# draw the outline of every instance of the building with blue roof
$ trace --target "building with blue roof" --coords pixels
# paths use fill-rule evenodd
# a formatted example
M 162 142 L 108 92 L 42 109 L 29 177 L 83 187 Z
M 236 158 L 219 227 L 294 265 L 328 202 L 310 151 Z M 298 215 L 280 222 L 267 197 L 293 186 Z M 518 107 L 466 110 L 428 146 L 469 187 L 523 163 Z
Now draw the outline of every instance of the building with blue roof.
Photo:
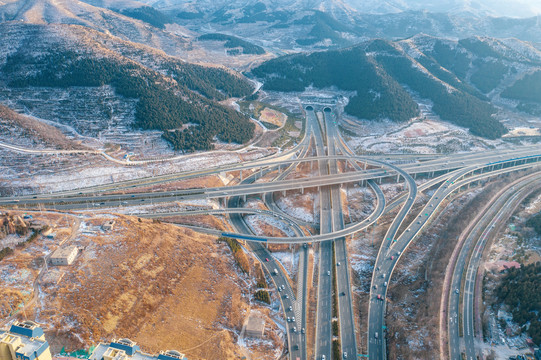
M 153 355 L 142 352 L 139 346 L 133 341 L 124 337 L 123 339 L 114 340 L 109 344 L 101 343 L 95 348 L 88 360 L 187 360 L 185 355 L 175 350 L 171 350 L 163 351 L 156 355 Z
M 37 324 L 31 321 L 27 321 L 17 322 L 12 325 L 9 330 L 0 330 L 0 360 L 51 360 L 51 355 L 48 342 L 45 339 L 44 333 L 41 327 Z

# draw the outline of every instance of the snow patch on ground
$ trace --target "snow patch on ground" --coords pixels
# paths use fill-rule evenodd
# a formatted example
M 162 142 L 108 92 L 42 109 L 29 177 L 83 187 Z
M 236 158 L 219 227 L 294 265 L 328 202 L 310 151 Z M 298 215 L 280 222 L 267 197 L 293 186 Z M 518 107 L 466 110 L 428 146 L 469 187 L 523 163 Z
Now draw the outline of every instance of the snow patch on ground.
M 262 228 L 262 224 L 264 223 L 269 225 L 280 230 L 286 234 L 286 236 L 291 237 L 295 236 L 294 231 L 290 228 L 283 222 L 273 217 L 262 215 L 249 215 L 245 217 L 247 223 L 254 232 L 259 235 L 266 235 Z
M 288 197 L 282 197 L 276 201 L 277 205 L 286 213 L 300 220 L 307 222 L 314 222 L 314 213 L 309 211 L 305 208 L 296 206 L 295 199 Z M 310 198 L 310 203 L 312 199 L 312 194 L 305 194 L 303 195 L 299 195 L 299 197 L 307 199 Z
M 299 258 L 299 253 L 297 252 L 291 253 L 293 252 L 273 252 L 272 254 L 276 259 L 287 271 L 289 276 L 293 278 L 297 273 Z

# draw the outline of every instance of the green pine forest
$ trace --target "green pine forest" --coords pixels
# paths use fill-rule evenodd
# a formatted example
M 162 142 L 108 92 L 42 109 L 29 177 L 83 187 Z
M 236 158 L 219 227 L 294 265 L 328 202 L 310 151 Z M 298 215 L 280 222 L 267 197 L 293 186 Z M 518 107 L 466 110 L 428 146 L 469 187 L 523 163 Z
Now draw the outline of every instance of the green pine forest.
M 217 139 L 224 142 L 245 143 L 252 138 L 255 126 L 247 117 L 230 108 L 221 105 L 216 102 L 230 97 L 243 97 L 251 94 L 253 89 L 249 82 L 237 75 L 218 68 L 205 68 L 201 66 L 172 61 L 165 65 L 168 77 L 133 62 L 104 57 L 96 57 L 68 51 L 51 53 L 39 58 L 16 54 L 9 56 L 2 70 L 6 77 L 11 79 L 9 86 L 16 87 L 38 86 L 43 87 L 96 86 L 111 85 L 119 95 L 137 99 L 134 128 L 164 130 L 163 137 L 171 143 L 175 150 L 193 151 L 213 149 L 213 141 Z M 41 70 L 30 76 L 24 76 L 24 68 L 29 65 Z
M 284 56 L 264 63 L 251 71 L 252 75 L 264 81 L 265 90 L 292 92 L 300 92 L 310 85 L 318 88 L 337 87 L 343 90 L 356 92 L 345 109 L 346 112 L 359 118 L 371 120 L 389 119 L 402 122 L 419 115 L 417 103 L 413 99 L 410 91 L 421 97 L 433 101 L 433 110 L 444 120 L 469 129 L 472 134 L 490 139 L 497 139 L 507 132 L 506 128 L 493 117 L 497 110 L 483 94 L 495 87 L 501 78 L 510 70 L 500 62 L 488 63 L 488 68 L 492 76 L 488 78 L 482 74 L 475 73 L 472 80 L 479 89 L 467 83 L 460 78 L 472 64 L 472 60 L 466 57 L 458 59 L 456 63 L 450 60 L 451 50 L 444 44 L 436 44 L 437 54 L 422 55 L 415 60 L 431 73 L 429 74 L 420 70 L 418 66 L 389 40 L 376 40 L 345 49 Z M 446 66 L 456 66 L 455 73 L 442 69 Z M 466 42 L 468 47 L 477 49 L 475 43 Z M 478 67 L 484 70 L 485 63 Z M 436 60 L 439 55 L 440 61 Z

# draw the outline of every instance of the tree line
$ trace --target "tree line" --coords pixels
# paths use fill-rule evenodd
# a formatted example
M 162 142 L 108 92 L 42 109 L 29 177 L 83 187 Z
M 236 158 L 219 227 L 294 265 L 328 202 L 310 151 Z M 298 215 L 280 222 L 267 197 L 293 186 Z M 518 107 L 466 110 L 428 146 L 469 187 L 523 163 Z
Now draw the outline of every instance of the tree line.
M 526 226 L 531 227 L 535 230 L 537 234 L 541 235 L 541 212 L 539 213 L 527 220 L 526 225 Z
M 541 287 L 541 263 L 537 262 L 517 269 L 513 268 L 508 269 L 506 274 L 502 278 L 500 283 L 496 289 L 496 295 L 503 303 L 509 306 L 513 317 L 513 321 L 522 326 L 522 330 L 528 333 L 532 340 L 537 346 L 541 345 L 541 293 L 539 290 Z
M 198 37 L 198 40 L 203 41 L 208 41 L 212 40 L 217 41 L 225 41 L 224 47 L 229 48 L 229 49 L 238 47 L 242 48 L 242 52 L 245 54 L 253 54 L 257 55 L 266 54 L 265 50 L 261 47 L 241 39 L 234 36 L 218 33 L 212 33 L 208 34 L 205 34 Z

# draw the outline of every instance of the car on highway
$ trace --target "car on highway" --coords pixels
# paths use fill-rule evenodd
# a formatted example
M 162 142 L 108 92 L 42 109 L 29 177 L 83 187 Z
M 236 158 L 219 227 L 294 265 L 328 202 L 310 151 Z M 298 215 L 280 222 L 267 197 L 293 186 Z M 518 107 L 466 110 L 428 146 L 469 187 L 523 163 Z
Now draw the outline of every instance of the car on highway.
M 331 274 L 330 275 L 330 271 L 331 270 L 327 271 L 327 275 L 330 276 Z
M 288 294 L 285 294 L 284 297 L 286 299 L 290 298 L 289 297 Z
M 378 294 L 377 297 L 378 300 L 382 300 L 382 298 L 380 294 Z
M 294 326 L 292 330 L 295 334 L 297 331 L 296 327 Z
M 459 290 L 458 287 L 455 291 L 456 294 L 459 294 Z
M 292 312 L 291 311 L 293 310 L 291 305 L 290 307 L 289 305 L 288 311 Z
M 345 296 L 346 294 L 343 290 L 341 293 L 341 296 Z
M 378 332 L 375 332 L 375 338 L 378 339 Z
M 268 262 L 269 260 L 269 258 L 265 258 L 265 261 Z
M 394 260 L 394 256 L 391 256 L 390 260 Z
M 301 334 L 305 334 L 305 328 L 302 328 L 301 330 Z
M 347 352 L 344 352 L 343 354 L 343 358 L 346 359 L 347 359 L 348 355 Z
M 342 264 L 339 262 L 337 262 L 337 266 L 340 266 Z
M 287 322 L 291 322 L 291 318 L 289 317 L 287 317 Z
M 384 287 L 387 287 L 387 282 L 384 282 Z
M 322 355 L 321 360 L 325 360 L 326 359 L 325 355 Z
M 375 284 L 374 287 L 374 289 L 377 289 L 377 284 Z
M 278 287 L 278 291 L 281 292 L 282 290 L 282 288 L 280 287 Z

